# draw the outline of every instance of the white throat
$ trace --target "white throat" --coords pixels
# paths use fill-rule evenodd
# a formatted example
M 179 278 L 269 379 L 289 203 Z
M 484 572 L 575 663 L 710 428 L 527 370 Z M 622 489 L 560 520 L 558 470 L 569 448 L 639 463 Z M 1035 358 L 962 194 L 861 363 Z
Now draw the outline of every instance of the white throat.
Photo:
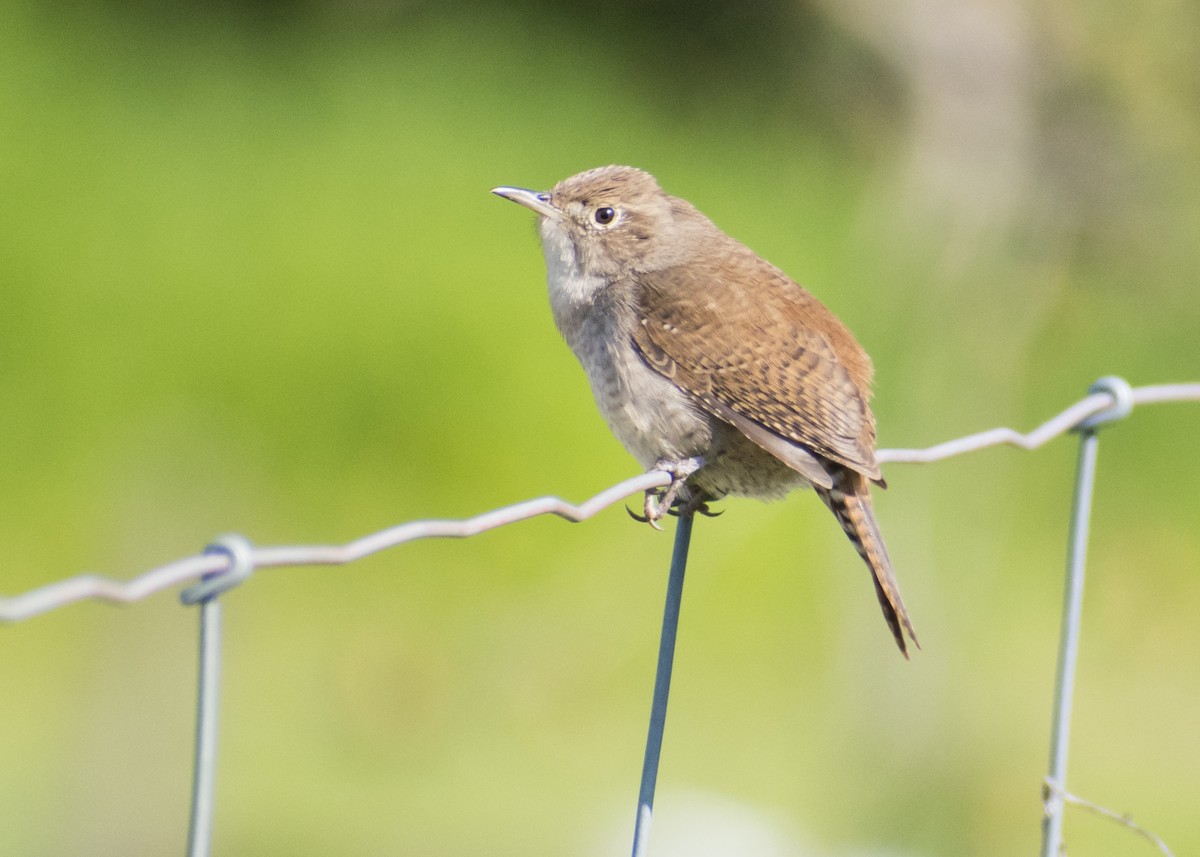
M 549 218 L 541 217 L 539 227 L 547 270 L 547 279 L 550 299 L 556 320 L 592 304 L 595 294 L 605 286 L 604 278 L 584 273 L 574 244 L 566 230 Z

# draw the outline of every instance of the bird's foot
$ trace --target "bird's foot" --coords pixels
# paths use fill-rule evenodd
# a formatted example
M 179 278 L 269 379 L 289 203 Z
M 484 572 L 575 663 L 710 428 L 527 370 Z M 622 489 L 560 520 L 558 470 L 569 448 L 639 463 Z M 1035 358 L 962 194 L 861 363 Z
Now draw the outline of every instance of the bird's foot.
M 648 523 L 655 529 L 662 530 L 658 522 L 669 513 L 680 501 L 680 494 L 687 479 L 701 468 L 705 461 L 699 456 L 677 461 L 661 459 L 657 461 L 653 469 L 669 473 L 672 478 L 671 482 L 664 488 L 646 490 L 643 509 L 644 515 L 639 515 L 628 509 L 630 516 L 639 522 Z M 691 507 L 695 500 L 686 500 L 687 505 Z
M 713 510 L 709 504 L 709 500 L 702 496 L 697 496 L 685 503 L 677 503 L 675 506 L 668 510 L 668 514 L 677 517 L 690 514 L 699 514 L 705 517 L 715 518 L 723 514 L 725 510 Z

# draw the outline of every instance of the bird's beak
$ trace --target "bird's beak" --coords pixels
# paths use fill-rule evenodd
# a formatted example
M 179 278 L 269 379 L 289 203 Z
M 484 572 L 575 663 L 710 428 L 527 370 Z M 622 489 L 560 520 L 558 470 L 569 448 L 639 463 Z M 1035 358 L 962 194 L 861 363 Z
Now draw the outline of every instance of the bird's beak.
M 540 215 L 557 219 L 561 216 L 561 212 L 551 204 L 551 193 L 536 191 L 514 187 L 502 186 L 492 189 L 492 193 L 527 207 Z

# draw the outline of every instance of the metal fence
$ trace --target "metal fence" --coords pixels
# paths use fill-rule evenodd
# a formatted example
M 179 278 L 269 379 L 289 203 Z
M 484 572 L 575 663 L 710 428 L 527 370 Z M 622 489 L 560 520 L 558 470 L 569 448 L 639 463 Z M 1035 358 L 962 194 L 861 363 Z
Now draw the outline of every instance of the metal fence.
M 257 547 L 238 535 L 216 538 L 201 554 L 186 557 L 122 582 L 93 574 L 72 577 L 11 597 L 0 597 L 0 622 L 19 622 L 88 598 L 121 603 L 138 601 L 164 589 L 190 583 L 180 594 L 182 603 L 200 607 L 198 696 L 191 810 L 187 847 L 188 857 L 205 857 L 211 852 L 221 660 L 221 596 L 244 581 L 258 568 L 346 564 L 404 543 L 427 538 L 463 538 L 541 515 L 553 514 L 574 522 L 583 521 L 626 497 L 670 483 L 670 475 L 653 470 L 621 482 L 577 506 L 555 497 L 544 497 L 497 509 L 465 520 L 429 520 L 409 522 L 343 544 Z M 1078 805 L 1120 823 L 1154 843 L 1163 854 L 1172 855 L 1165 842 L 1127 817 L 1071 794 L 1066 787 L 1071 702 L 1077 656 L 1088 530 L 1097 459 L 1099 429 L 1129 416 L 1136 405 L 1200 400 L 1200 383 L 1154 385 L 1134 388 L 1121 378 L 1106 377 L 1093 384 L 1087 396 L 1026 434 L 1000 427 L 921 449 L 883 449 L 876 455 L 880 463 L 927 463 L 999 445 L 1012 445 L 1031 451 L 1068 432 L 1077 432 L 1080 443 L 1068 540 L 1068 555 L 1048 773 L 1045 778 L 1042 857 L 1057 857 L 1062 847 L 1062 821 L 1065 804 Z M 679 519 L 670 569 L 650 721 L 637 810 L 632 854 L 637 857 L 646 853 L 669 692 L 677 625 L 692 524 L 690 515 Z

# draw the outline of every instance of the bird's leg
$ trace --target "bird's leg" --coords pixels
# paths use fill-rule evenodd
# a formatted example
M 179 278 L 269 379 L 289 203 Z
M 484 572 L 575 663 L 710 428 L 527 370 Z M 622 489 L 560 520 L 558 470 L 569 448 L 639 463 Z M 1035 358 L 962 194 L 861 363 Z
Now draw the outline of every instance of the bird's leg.
M 656 529 L 662 530 L 658 523 L 670 510 L 677 501 L 687 479 L 704 465 L 704 458 L 697 456 L 681 460 L 671 460 L 661 459 L 656 462 L 653 469 L 665 472 L 671 475 L 671 481 L 665 489 L 650 489 L 645 492 L 644 517 L 629 513 L 637 520 L 648 523 Z

